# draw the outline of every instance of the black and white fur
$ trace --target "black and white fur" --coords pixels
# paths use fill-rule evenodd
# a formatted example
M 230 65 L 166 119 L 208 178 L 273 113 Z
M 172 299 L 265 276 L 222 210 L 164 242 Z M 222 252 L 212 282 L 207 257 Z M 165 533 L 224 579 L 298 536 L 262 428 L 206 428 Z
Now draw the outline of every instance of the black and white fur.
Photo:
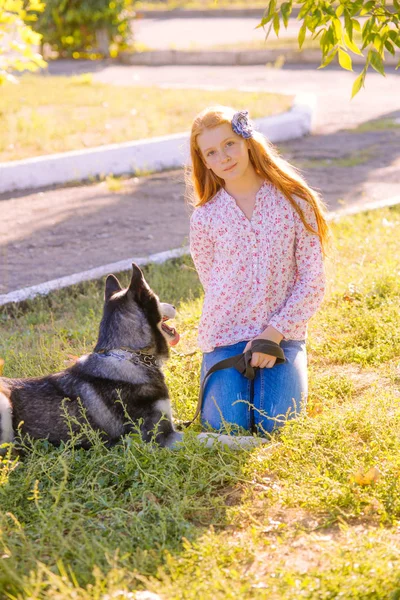
M 145 441 L 155 440 L 160 446 L 171 446 L 181 439 L 181 434 L 175 431 L 172 423 L 170 399 L 161 366 L 170 354 L 168 340 L 172 334 L 170 328 L 162 327 L 163 317 L 171 318 L 175 316 L 174 306 L 160 303 L 158 298 L 147 284 L 139 267 L 134 264 L 129 288 L 123 289 L 114 275 L 109 275 L 106 280 L 104 307 L 97 343 L 92 353 L 81 357 L 73 366 L 59 373 L 39 378 L 15 379 L 0 378 L 0 443 L 12 442 L 17 432 L 22 435 L 27 434 L 35 439 L 47 439 L 55 445 L 70 438 L 70 431 L 80 432 L 81 424 L 86 421 L 96 430 L 101 431 L 106 441 L 112 443 L 139 426 L 142 437 Z M 152 357 L 150 365 L 137 359 L 136 351 L 141 351 Z M 89 446 L 89 440 L 83 436 L 82 445 Z

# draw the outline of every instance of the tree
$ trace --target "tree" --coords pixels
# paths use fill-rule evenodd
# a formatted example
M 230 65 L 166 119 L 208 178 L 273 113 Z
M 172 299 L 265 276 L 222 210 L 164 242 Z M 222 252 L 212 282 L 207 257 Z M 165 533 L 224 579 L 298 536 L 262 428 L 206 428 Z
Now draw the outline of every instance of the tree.
M 39 0 L 0 0 L 0 85 L 7 81 L 16 81 L 11 72 L 14 71 L 23 71 L 27 70 L 34 71 L 47 65 L 41 55 L 34 49 L 40 44 L 41 36 L 33 31 L 29 23 L 37 19 L 36 14 L 44 9 L 44 4 Z
M 307 32 L 310 32 L 313 39 L 319 38 L 322 56 L 321 68 L 328 66 L 336 56 L 342 68 L 352 71 L 351 52 L 365 57 L 365 63 L 361 73 L 353 82 L 352 97 L 363 87 L 367 71 L 370 66 L 380 74 L 385 75 L 384 64 L 386 51 L 395 56 L 400 46 L 400 0 L 300 0 L 295 4 L 300 6 L 298 17 L 302 22 L 298 37 L 299 48 L 303 45 Z M 278 37 L 281 23 L 286 27 L 293 9 L 293 0 L 284 1 L 270 0 L 259 27 L 269 26 L 266 30 L 266 37 L 268 37 L 272 29 Z M 395 68 L 400 68 L 400 60 Z

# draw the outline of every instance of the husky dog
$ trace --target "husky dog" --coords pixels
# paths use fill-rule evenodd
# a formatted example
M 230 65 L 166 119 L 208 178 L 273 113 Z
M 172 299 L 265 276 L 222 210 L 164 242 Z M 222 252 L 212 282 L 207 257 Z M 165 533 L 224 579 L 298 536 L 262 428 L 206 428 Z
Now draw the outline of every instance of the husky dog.
M 59 373 L 39 378 L 14 379 L 0 378 L 0 443 L 11 442 L 17 430 L 36 439 L 46 438 L 55 445 L 69 438 L 71 431 L 79 434 L 82 423 L 87 422 L 93 429 L 102 431 L 106 442 L 114 443 L 123 435 L 139 427 L 142 437 L 146 441 L 154 440 L 161 446 L 170 447 L 180 440 L 183 435 L 175 431 L 172 421 L 170 400 L 161 365 L 169 357 L 169 346 L 178 342 L 179 334 L 164 322 L 175 315 L 175 308 L 171 305 L 162 303 L 148 285 L 139 267 L 134 264 L 129 288 L 123 289 L 114 274 L 106 278 L 104 308 L 97 343 L 92 353 L 83 356 L 71 367 Z M 82 446 L 88 447 L 91 443 L 83 436 Z

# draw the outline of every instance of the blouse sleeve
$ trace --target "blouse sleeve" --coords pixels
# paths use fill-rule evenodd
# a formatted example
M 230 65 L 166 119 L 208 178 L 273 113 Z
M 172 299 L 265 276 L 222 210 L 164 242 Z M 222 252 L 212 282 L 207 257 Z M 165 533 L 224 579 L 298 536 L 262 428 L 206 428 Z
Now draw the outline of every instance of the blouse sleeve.
M 299 339 L 299 331 L 304 331 L 304 327 L 316 312 L 322 302 L 325 290 L 325 276 L 321 244 L 318 236 L 307 231 L 296 211 L 293 211 L 295 223 L 295 245 L 296 279 L 295 284 L 289 297 L 281 309 L 271 318 L 269 323 L 283 335 L 285 339 Z M 317 220 L 313 209 L 308 203 L 301 199 L 297 199 L 307 221 L 316 231 L 317 227 Z
M 195 209 L 190 220 L 190 252 L 204 290 L 206 290 L 208 285 L 214 256 L 214 245 L 209 233 L 209 228 L 207 223 L 201 214 L 200 209 Z

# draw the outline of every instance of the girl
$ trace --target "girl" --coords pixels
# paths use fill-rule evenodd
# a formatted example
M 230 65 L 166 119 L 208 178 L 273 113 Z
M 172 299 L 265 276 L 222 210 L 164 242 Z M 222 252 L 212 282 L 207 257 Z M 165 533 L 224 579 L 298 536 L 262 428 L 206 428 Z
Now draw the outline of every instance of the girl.
M 246 111 L 237 112 L 230 107 L 216 106 L 205 109 L 194 120 L 191 132 L 191 178 L 195 197 L 190 226 L 190 248 L 192 257 L 205 292 L 204 303 L 199 327 L 198 344 L 203 353 L 201 380 L 215 363 L 248 350 L 253 339 L 265 339 L 280 344 L 286 356 L 285 363 L 275 365 L 276 358 L 267 354 L 253 352 L 251 365 L 259 368 L 253 383 L 232 368 L 213 373 L 206 383 L 201 414 L 202 422 L 220 430 L 227 423 L 253 431 L 269 432 L 297 414 L 307 397 L 307 364 L 305 340 L 308 322 L 321 303 L 324 292 L 323 250 L 329 236 L 323 204 L 317 195 L 261 134 L 255 131 Z

